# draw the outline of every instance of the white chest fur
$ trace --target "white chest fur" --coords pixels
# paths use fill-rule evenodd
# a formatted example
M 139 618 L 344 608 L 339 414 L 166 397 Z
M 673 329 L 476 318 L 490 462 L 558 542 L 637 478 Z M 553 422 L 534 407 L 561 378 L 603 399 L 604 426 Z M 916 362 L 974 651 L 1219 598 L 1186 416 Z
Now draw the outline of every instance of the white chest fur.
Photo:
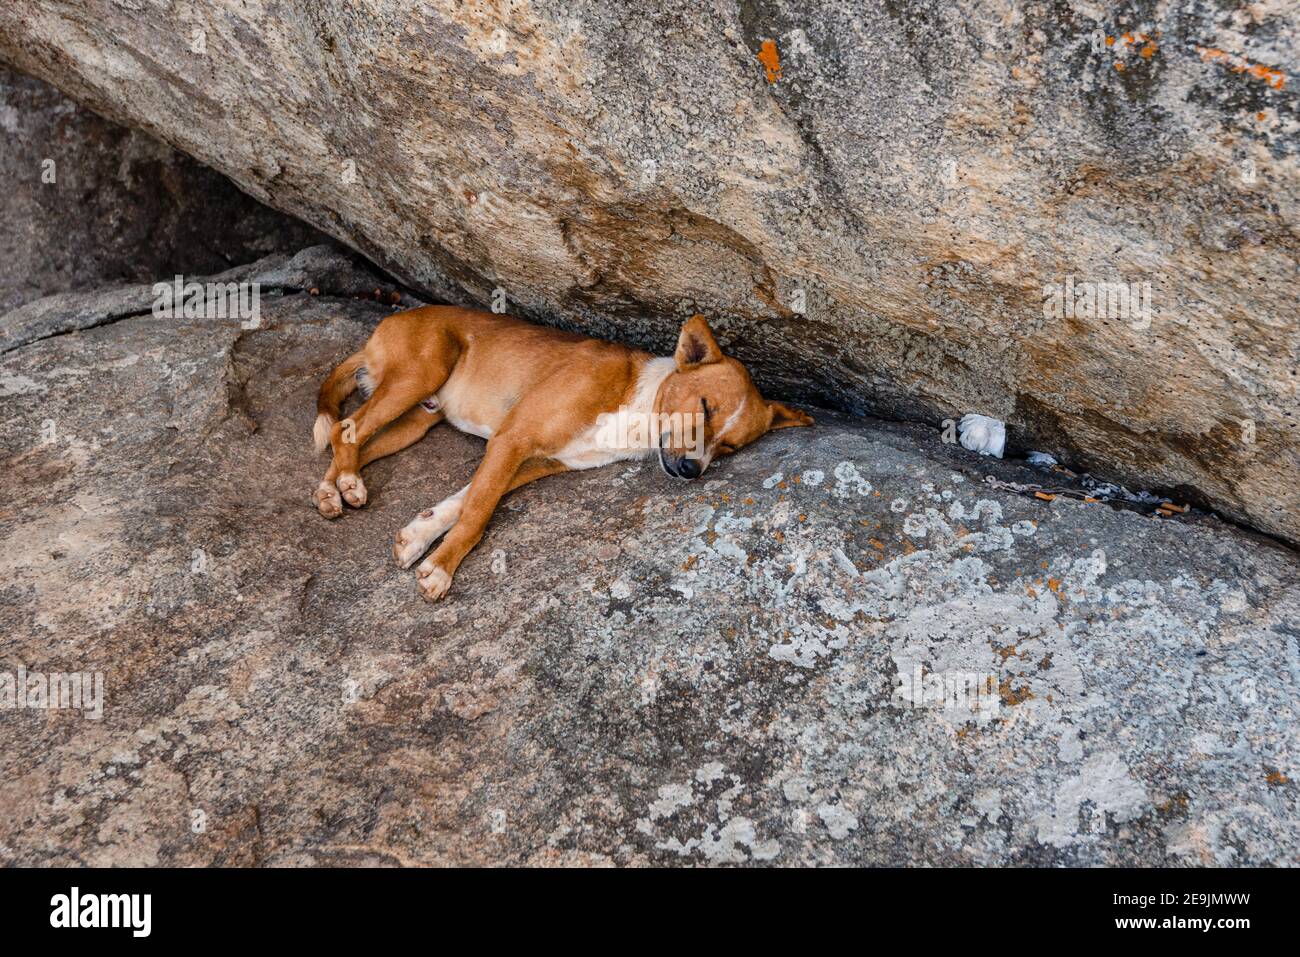
M 660 385 L 676 366 L 672 357 L 650 359 L 642 368 L 631 398 L 621 413 L 624 422 L 632 421 L 634 428 L 611 427 L 612 423 L 599 420 L 591 424 L 571 440 L 554 458 L 571 469 L 580 470 L 595 468 L 618 461 L 642 458 L 652 453 L 655 447 L 642 438 L 658 434 L 650 427 L 654 417 L 654 405 Z

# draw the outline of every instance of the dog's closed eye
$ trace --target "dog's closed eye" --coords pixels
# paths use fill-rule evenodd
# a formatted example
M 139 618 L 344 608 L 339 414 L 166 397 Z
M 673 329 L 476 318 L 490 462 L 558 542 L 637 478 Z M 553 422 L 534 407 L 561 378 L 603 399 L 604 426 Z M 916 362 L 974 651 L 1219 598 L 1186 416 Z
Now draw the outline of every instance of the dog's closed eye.
M 706 399 L 701 398 L 701 402 L 704 418 L 707 423 L 710 419 L 710 410 Z

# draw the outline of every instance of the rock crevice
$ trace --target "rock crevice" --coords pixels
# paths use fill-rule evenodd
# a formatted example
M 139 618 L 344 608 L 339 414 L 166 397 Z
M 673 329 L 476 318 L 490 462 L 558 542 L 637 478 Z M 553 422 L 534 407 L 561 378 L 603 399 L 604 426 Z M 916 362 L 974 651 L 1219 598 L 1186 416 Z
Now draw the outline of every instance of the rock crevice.
M 0 54 L 99 111 L 150 131 L 229 176 L 252 195 L 318 226 L 435 300 L 487 303 L 496 295 L 529 317 L 647 346 L 660 341 L 689 313 L 703 311 L 771 392 L 935 423 L 973 411 L 1006 419 L 1016 442 L 1140 487 L 1183 489 L 1228 516 L 1292 541 L 1300 541 L 1300 424 L 1295 296 L 1298 205 L 1295 11 L 1275 4 L 1024 4 L 1008 0 L 725 3 L 706 12 L 687 0 L 615 5 L 552 0 L 473 6 L 376 0 L 362 15 L 346 0 L 321 0 L 309 9 L 261 2 L 196 1 L 182 20 L 168 7 L 24 0 L 0 9 Z M 1056 316 L 1044 307 L 1062 288 L 1150 286 L 1149 309 L 1081 304 Z

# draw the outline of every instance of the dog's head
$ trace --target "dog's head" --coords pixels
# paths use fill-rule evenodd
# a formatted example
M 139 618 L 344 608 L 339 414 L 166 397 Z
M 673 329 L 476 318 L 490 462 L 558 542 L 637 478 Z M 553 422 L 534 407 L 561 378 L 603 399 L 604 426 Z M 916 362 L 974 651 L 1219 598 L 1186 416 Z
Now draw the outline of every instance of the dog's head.
M 688 479 L 700 477 L 715 457 L 731 454 L 771 430 L 814 423 L 805 412 L 762 398 L 743 365 L 722 353 L 704 317 L 696 314 L 682 326 L 674 357 L 675 368 L 660 385 L 655 408 L 660 426 L 659 456 L 662 467 L 671 476 Z

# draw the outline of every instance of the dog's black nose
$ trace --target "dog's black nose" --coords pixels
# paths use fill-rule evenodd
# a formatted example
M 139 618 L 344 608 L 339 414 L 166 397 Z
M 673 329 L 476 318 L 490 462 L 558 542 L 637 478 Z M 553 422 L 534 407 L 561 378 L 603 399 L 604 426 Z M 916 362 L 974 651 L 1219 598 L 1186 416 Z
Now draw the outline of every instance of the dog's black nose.
M 682 457 L 677 463 L 677 472 L 682 478 L 689 479 L 693 479 L 698 478 L 702 471 L 699 461 L 693 458 Z

